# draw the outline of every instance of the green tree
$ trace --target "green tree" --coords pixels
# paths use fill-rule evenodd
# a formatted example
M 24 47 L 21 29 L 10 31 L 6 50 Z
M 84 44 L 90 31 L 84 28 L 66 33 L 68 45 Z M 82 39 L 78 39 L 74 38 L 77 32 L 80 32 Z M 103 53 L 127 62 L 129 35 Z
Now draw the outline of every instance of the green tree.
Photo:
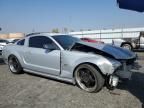
M 63 29 L 65 34 L 66 33 L 68 32 L 68 28 L 64 27 L 66 28 Z
M 59 33 L 59 29 L 57 28 L 53 29 L 52 28 L 52 33 Z
M 74 32 L 74 30 L 70 30 L 70 32 Z

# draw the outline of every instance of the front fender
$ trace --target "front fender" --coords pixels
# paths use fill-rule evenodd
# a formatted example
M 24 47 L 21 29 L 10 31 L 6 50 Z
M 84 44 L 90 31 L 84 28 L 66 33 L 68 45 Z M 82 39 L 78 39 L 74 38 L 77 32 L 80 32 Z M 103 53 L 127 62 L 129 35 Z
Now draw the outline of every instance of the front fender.
M 115 67 L 120 66 L 120 63 L 118 61 L 111 59 L 106 58 L 100 55 L 88 53 L 84 53 L 76 51 L 62 51 L 61 54 L 61 76 L 64 77 L 72 78 L 73 77 L 73 73 L 76 67 L 81 64 L 86 63 L 90 63 L 95 65 L 101 70 L 102 74 L 106 75 L 107 74 L 112 74 L 114 72 L 115 68 Z M 114 66 L 114 64 L 119 64 L 116 66 Z
M 95 65 L 101 70 L 102 74 L 106 75 L 107 74 L 111 74 L 115 71 L 115 67 L 114 64 L 117 63 L 117 67 L 120 66 L 120 63 L 114 60 L 106 58 L 101 56 L 102 57 L 96 58 L 98 57 L 94 57 L 82 58 L 80 59 L 75 62 L 75 66 L 73 67 L 75 67 L 81 64 L 86 63 L 90 63 Z

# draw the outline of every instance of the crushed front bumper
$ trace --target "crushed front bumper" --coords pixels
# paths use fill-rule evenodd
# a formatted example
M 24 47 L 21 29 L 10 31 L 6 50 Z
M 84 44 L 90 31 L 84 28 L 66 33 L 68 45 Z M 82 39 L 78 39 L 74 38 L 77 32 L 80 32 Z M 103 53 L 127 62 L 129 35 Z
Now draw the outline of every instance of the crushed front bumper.
M 124 79 L 129 79 L 130 80 L 132 75 L 132 71 L 128 70 L 127 71 L 119 70 L 115 73 L 119 78 Z
M 119 78 L 124 79 L 129 79 L 130 81 L 132 74 L 132 69 L 134 66 L 134 64 L 128 65 L 125 63 L 123 63 L 122 66 L 115 71 L 115 76 L 116 74 Z

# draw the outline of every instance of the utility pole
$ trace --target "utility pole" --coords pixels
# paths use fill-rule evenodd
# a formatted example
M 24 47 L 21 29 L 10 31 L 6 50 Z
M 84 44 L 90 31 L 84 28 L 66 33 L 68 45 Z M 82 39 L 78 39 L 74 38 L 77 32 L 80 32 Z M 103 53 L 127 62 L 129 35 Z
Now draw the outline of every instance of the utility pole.
M 34 27 L 32 30 L 32 33 L 36 32 L 35 31 Z

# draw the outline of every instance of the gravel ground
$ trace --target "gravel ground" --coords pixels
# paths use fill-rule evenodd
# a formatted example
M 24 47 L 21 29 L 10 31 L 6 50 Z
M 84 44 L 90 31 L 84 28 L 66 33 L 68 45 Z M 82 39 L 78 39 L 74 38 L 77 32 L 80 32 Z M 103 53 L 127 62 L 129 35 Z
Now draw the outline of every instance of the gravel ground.
M 132 80 L 125 83 L 126 84 L 121 84 L 113 91 L 109 91 L 108 89 L 104 88 L 98 93 L 88 93 L 81 90 L 76 86 L 62 82 L 57 81 L 46 78 L 41 77 L 28 74 L 26 74 L 14 75 L 9 72 L 7 65 L 5 65 L 0 59 L 0 108 L 144 108 L 144 57 L 141 53 L 141 55 L 138 61 L 139 65 L 137 65 L 137 70 L 133 72 Z

